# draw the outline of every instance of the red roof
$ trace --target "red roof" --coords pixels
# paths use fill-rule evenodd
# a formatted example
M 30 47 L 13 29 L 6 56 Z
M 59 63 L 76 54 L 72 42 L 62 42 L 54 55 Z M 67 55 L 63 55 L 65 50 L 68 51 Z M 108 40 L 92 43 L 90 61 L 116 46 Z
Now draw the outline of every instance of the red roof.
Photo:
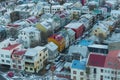
M 15 24 L 9 24 L 6 26 L 13 27 L 19 27 L 21 25 Z
M 53 38 L 58 41 L 60 41 L 64 38 L 60 35 L 58 34 L 53 34 L 50 38 Z
M 7 45 L 9 46 L 1 49 L 10 50 L 11 50 L 20 45 L 21 44 L 14 44 L 12 45 Z
M 15 50 L 15 52 L 14 50 L 12 54 L 20 55 L 24 55 L 26 51 L 27 50 Z
M 120 50 L 112 50 L 114 51 L 110 51 L 107 56 L 106 58 L 105 65 L 106 68 L 119 69 L 120 69 L 120 63 L 119 65 L 120 61 Z
M 100 67 L 104 67 L 104 63 L 105 63 L 106 56 L 101 54 L 96 53 L 95 55 L 95 53 L 91 53 L 89 57 L 87 65 L 92 66 Z

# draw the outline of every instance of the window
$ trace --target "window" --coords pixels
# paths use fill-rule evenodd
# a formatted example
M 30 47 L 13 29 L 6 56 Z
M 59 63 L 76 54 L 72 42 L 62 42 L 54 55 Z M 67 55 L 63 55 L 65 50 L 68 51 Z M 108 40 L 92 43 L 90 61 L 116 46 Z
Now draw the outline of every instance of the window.
M 21 61 L 18 61 L 19 64 L 21 64 Z
M 8 60 L 6 60 L 6 63 L 10 63 L 10 61 Z
M 80 80 L 85 80 L 82 78 L 80 78 Z
M 1 53 L 1 57 L 4 57 L 3 53 L 2 55 Z
M 40 58 L 40 63 L 42 61 Z
M 73 74 L 76 74 L 76 71 L 73 71 Z
M 40 55 L 41 57 L 41 54 Z
M 13 68 L 16 68 L 16 65 L 13 65 Z
M 15 60 L 12 60 L 13 63 L 15 63 Z
M 19 66 L 17 67 L 20 69 L 23 67 Z
M 4 62 L 4 60 L 0 60 L 3 62 Z
M 6 55 L 6 58 L 9 58 L 9 55 Z
M 94 74 L 98 73 L 96 72 L 96 68 L 94 68 Z
M 73 76 L 73 80 L 76 80 L 76 76 Z
M 33 70 L 33 68 L 30 68 L 30 70 Z
M 101 73 L 103 73 L 103 69 L 101 69 Z
M 28 67 L 25 67 L 26 70 L 28 70 Z
M 114 71 L 111 71 L 112 74 L 114 74 Z
M 84 73 L 82 72 L 80 72 L 80 75 L 84 75 Z

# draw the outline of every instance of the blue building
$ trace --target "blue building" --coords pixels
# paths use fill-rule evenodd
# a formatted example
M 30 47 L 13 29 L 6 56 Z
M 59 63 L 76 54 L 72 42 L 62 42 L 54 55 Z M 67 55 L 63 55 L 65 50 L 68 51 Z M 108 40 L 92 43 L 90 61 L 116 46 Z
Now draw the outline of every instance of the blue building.
M 95 42 L 91 40 L 89 40 L 84 39 L 80 41 L 79 44 L 79 45 L 83 46 L 87 46 L 93 44 Z
M 74 80 L 86 80 L 85 75 L 86 77 L 86 59 L 82 59 L 84 60 L 74 60 L 72 61 L 71 70 L 71 79 Z

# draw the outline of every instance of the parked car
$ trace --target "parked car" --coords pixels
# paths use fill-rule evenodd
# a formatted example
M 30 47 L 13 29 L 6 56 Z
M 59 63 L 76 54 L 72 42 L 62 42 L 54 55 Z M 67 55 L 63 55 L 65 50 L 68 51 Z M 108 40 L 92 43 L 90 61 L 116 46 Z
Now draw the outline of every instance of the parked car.
M 58 62 L 61 58 L 62 56 L 61 55 L 59 56 L 55 59 L 55 62 Z
M 52 64 L 48 64 L 45 69 L 48 70 L 50 69 L 51 65 Z
M 14 72 L 10 71 L 7 73 L 8 78 L 9 77 L 13 77 L 14 76 Z

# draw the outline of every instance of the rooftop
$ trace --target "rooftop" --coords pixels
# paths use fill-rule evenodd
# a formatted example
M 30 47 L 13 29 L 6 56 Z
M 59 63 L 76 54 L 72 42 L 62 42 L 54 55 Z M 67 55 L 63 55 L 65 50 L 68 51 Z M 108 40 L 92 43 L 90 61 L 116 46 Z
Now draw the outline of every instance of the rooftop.
M 84 39 L 80 41 L 79 44 L 83 46 L 87 46 L 93 44 L 95 42 L 91 40 L 86 40 Z
M 92 66 L 100 67 L 104 67 L 106 56 L 102 54 L 92 53 L 90 53 L 88 60 L 88 61 L 87 65 Z
M 88 45 L 88 47 L 99 48 L 103 48 L 108 49 L 108 45 L 104 45 L 98 44 L 90 44 L 92 45 Z
M 68 24 L 64 27 L 67 28 L 71 28 L 76 29 L 79 28 L 82 24 L 83 26 L 83 23 L 77 22 L 72 22 Z
M 27 50 L 15 50 L 15 52 L 14 50 L 12 54 L 20 55 L 24 55 L 26 51 Z
M 105 63 L 105 67 L 108 68 L 116 69 L 120 69 L 120 50 L 113 50 L 109 52 L 106 58 Z
M 71 68 L 82 70 L 85 70 L 86 68 L 86 61 L 74 60 L 73 59 Z
M 51 50 L 51 51 L 55 51 L 58 47 L 57 45 L 52 42 L 49 43 L 45 46 Z
M 15 48 L 21 44 L 16 43 L 18 44 L 11 44 L 13 45 L 9 44 L 7 47 L 3 48 L 1 48 L 7 50 L 11 50 Z

